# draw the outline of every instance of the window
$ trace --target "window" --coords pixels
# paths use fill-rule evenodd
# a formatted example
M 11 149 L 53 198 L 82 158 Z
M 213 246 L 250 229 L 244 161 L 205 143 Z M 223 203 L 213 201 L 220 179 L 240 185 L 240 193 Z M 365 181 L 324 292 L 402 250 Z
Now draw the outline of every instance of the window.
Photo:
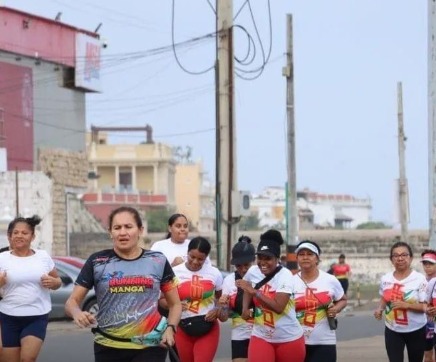
M 125 167 L 120 167 L 119 172 L 119 187 L 121 191 L 131 191 L 132 189 L 132 175 L 131 168 Z

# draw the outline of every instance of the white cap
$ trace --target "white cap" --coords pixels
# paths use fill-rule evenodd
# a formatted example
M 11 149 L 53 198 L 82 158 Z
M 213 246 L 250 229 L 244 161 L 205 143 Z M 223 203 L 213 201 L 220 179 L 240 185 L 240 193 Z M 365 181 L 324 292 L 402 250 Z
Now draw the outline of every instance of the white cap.
M 297 249 L 295 251 L 296 254 L 303 249 L 307 249 L 314 253 L 315 254 L 319 256 L 319 252 L 317 247 L 313 244 L 307 242 L 303 242 L 303 243 L 299 245 Z

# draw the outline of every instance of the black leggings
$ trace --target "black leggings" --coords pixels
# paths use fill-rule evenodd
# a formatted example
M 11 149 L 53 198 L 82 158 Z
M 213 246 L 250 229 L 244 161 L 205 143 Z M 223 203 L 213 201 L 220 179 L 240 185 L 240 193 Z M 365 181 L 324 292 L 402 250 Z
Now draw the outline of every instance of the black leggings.
M 344 291 L 344 294 L 348 294 L 347 293 L 349 286 L 349 281 L 346 277 L 345 279 L 338 279 Z
M 304 362 L 336 362 L 337 358 L 336 345 L 306 345 L 306 356 Z
M 390 362 L 400 362 L 404 361 L 404 348 L 406 345 L 409 362 L 422 362 L 425 348 L 425 326 L 413 332 L 400 333 L 393 331 L 386 327 L 385 328 L 385 345 L 388 357 Z
M 167 353 L 167 349 L 160 347 L 149 347 L 142 349 L 125 349 L 115 348 L 103 346 L 94 342 L 94 352 L 95 362 L 141 362 L 146 361 L 161 362 L 165 362 Z

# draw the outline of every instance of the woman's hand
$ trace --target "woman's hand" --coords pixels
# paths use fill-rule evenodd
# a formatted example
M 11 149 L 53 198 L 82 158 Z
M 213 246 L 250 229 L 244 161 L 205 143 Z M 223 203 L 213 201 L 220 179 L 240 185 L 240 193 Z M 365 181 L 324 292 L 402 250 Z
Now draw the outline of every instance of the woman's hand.
M 176 266 L 183 263 L 184 261 L 183 257 L 178 256 L 176 257 L 175 257 L 171 264 L 172 267 Z
M 426 314 L 432 317 L 435 317 L 436 315 L 436 307 L 430 305 L 427 307 Z
M 60 278 L 58 277 L 54 277 L 47 274 L 43 274 L 41 277 L 41 284 L 44 288 L 51 289 L 58 289 L 60 286 L 62 282 Z
M 209 322 L 213 321 L 217 319 L 220 312 L 220 308 L 215 308 L 211 310 L 205 315 L 205 320 Z
M 218 306 L 223 307 L 228 307 L 230 299 L 230 296 L 228 295 L 222 295 L 219 299 L 217 303 Z
M 1 271 L 0 274 L 0 287 L 3 287 L 7 282 L 7 272 L 5 271 Z
M 331 303 L 328 307 L 327 312 L 326 312 L 328 317 L 331 317 L 335 318 L 337 316 L 338 312 L 336 308 L 335 304 Z
M 77 309 L 73 315 L 73 320 L 75 324 L 81 328 L 86 328 L 96 324 L 96 318 L 90 313 L 89 312 L 83 311 L 78 308 Z
M 251 283 L 245 280 L 241 279 L 240 279 L 235 282 L 236 286 L 242 289 L 243 291 L 248 293 L 253 296 L 256 294 L 256 289 L 253 288 Z
M 242 312 L 241 317 L 242 319 L 247 320 L 251 319 L 253 316 L 252 317 L 252 313 L 251 309 L 244 309 Z
M 380 320 L 382 319 L 383 310 L 379 308 L 374 311 L 374 315 L 375 319 Z
M 174 346 L 175 342 L 175 334 L 172 327 L 167 327 L 162 335 L 161 343 L 160 343 L 162 347 Z
M 183 300 L 182 302 L 181 300 L 182 310 L 183 311 L 184 311 L 188 310 L 189 306 L 189 302 L 185 300 Z

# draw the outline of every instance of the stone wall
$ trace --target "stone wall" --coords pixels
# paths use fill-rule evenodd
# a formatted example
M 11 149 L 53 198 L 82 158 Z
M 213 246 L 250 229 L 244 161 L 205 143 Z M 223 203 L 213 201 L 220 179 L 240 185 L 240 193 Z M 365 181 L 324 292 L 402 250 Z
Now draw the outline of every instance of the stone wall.
M 113 244 L 107 232 L 94 233 L 84 232 L 79 233 L 75 232 L 70 234 L 71 255 L 80 257 L 86 259 L 93 253 L 100 250 L 113 248 Z M 141 243 L 141 246 L 148 249 L 149 243 Z
M 324 230 L 300 233 L 300 240 L 309 239 L 317 241 L 323 250 L 320 268 L 326 271 L 332 262 L 336 262 L 339 254 L 344 252 L 347 261 L 350 265 L 352 270 L 352 281 L 364 284 L 377 284 L 384 273 L 393 269 L 389 258 L 391 245 L 400 239 L 399 231 L 393 230 L 359 230 L 331 231 Z M 75 232 L 72 236 L 72 254 L 85 258 L 95 251 L 113 247 L 107 233 L 95 234 L 86 233 L 81 234 Z M 421 251 L 428 247 L 428 232 L 421 230 L 410 231 L 409 241 L 415 254 L 413 266 L 417 271 L 422 271 L 422 267 L 419 262 Z M 143 247 L 149 248 L 152 242 L 163 239 L 164 233 L 148 234 Z M 213 261 L 216 257 L 215 234 L 201 234 L 210 240 L 213 244 L 211 255 Z M 251 238 L 256 246 L 261 232 L 243 232 Z M 197 233 L 191 233 L 190 238 L 197 236 Z
M 67 237 L 67 205 L 66 198 L 67 192 L 74 191 L 78 193 L 82 190 L 86 189 L 87 185 L 88 163 L 85 152 L 75 152 L 57 149 L 38 149 L 38 169 L 44 172 L 53 182 L 53 205 L 52 209 L 53 215 L 53 236 L 52 255 L 66 255 Z

